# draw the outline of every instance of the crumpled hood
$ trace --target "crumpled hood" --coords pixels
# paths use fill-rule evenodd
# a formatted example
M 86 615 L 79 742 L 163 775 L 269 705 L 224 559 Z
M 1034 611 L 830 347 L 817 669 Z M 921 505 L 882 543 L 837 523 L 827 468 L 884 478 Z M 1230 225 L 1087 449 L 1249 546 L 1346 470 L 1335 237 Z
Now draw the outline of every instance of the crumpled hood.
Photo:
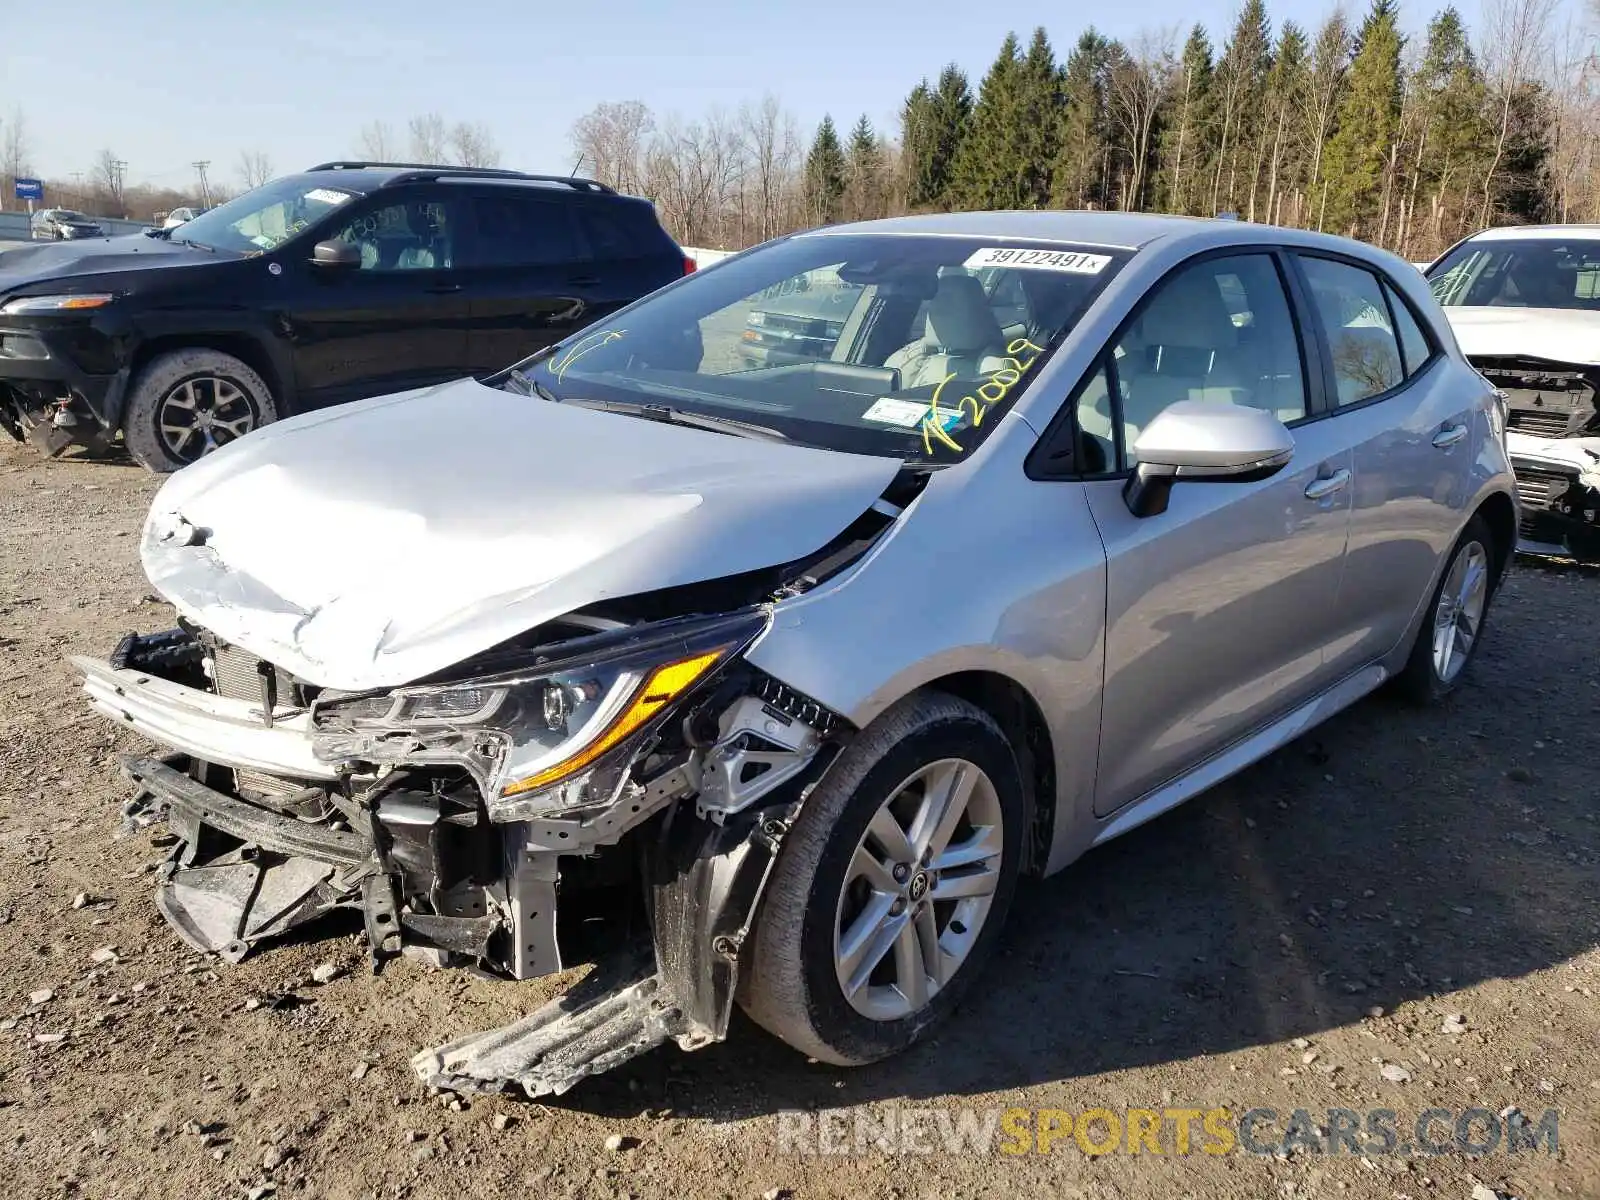
M 394 686 L 439 671 L 549 619 L 602 600 L 759 569 L 802 557 L 828 543 L 876 499 L 901 467 L 897 460 L 837 453 L 709 432 L 522 397 L 468 380 L 312 413 L 266 427 L 176 473 L 158 493 L 144 531 L 140 553 L 151 582 L 184 616 L 314 684 L 350 690 Z
M 1526 357 L 1579 365 L 1600 365 L 1600 313 L 1575 310 L 1488 306 L 1453 306 L 1443 308 L 1463 352 L 1469 357 Z

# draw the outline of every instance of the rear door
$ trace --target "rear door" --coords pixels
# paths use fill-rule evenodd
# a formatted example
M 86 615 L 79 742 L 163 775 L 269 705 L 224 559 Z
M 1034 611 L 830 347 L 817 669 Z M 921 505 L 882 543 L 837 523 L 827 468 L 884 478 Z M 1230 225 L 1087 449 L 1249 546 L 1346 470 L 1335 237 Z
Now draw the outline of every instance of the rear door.
M 499 370 L 558 341 L 609 310 L 572 213 L 573 199 L 553 189 L 516 184 L 479 184 L 465 189 L 472 220 L 472 237 L 467 259 L 471 328 L 467 349 L 471 372 L 476 375 Z
M 660 224 L 652 205 L 646 200 L 631 197 L 584 195 L 575 199 L 574 214 L 590 256 L 589 262 L 598 300 L 604 312 L 612 311 L 684 275 L 685 255 Z
M 1309 322 L 1323 343 L 1331 410 L 1325 418 L 1355 450 L 1350 541 L 1338 606 L 1340 624 L 1333 663 L 1342 672 L 1353 671 L 1395 649 L 1431 588 L 1434 573 L 1465 518 L 1479 431 L 1475 429 L 1477 396 L 1455 383 L 1435 340 L 1392 283 L 1359 261 L 1300 251 L 1295 257 L 1313 317 Z
M 1177 269 L 1157 285 L 1117 337 L 1075 401 L 1088 459 L 1105 463 L 1103 476 L 1084 485 L 1107 555 L 1107 643 L 1095 811 L 1103 816 L 1161 786 L 1314 696 L 1331 682 L 1324 651 L 1334 636 L 1349 514 L 1352 451 L 1339 429 L 1315 418 L 1321 390 L 1315 346 L 1302 338 L 1285 287 L 1284 262 L 1272 253 L 1253 251 L 1203 257 Z M 1243 404 L 1272 411 L 1291 428 L 1296 448 L 1292 462 L 1269 478 L 1251 481 L 1181 482 L 1173 487 L 1166 512 L 1139 518 L 1130 513 L 1123 494 L 1138 434 L 1168 405 L 1180 400 Z
M 358 247 L 362 257 L 358 268 L 330 268 L 291 258 L 284 263 L 296 278 L 282 313 L 291 347 L 298 392 L 306 408 L 446 381 L 466 373 L 468 304 L 457 259 L 462 238 L 463 213 L 458 194 L 448 188 L 412 188 L 386 195 L 382 192 L 353 209 L 325 240 L 341 240 Z

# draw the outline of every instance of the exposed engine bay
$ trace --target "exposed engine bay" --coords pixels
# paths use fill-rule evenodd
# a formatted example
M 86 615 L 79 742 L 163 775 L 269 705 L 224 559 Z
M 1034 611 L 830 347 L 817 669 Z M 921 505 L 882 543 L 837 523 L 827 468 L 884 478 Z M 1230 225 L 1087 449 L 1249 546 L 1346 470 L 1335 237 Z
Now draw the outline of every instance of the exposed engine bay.
M 669 1039 L 690 1050 L 726 1036 L 742 947 L 778 849 L 809 791 L 853 731 L 848 722 L 745 661 L 743 653 L 769 629 L 773 602 L 805 591 L 861 559 L 926 479 L 906 476 L 846 531 L 801 562 L 596 605 L 548 622 L 434 676 L 398 688 L 349 691 L 317 686 L 190 621 L 152 636 L 127 635 L 108 660 L 74 658 L 95 708 L 173 749 L 163 756 L 126 755 L 121 768 L 138 789 L 124 815 L 136 827 L 164 820 L 180 839 L 161 870 L 156 903 L 170 924 L 194 948 L 236 963 L 270 940 L 339 908 L 359 912 L 375 971 L 401 952 L 522 981 L 573 966 L 563 929 L 592 893 L 624 891 L 642 911 L 648 936 L 564 996 L 516 1023 L 421 1052 L 413 1066 L 432 1085 L 464 1092 L 519 1086 L 531 1095 L 555 1093 Z
M 1568 555 L 1584 561 L 1600 561 L 1600 409 L 1600 366 L 1560 363 L 1531 358 L 1472 356 L 1473 365 L 1507 398 L 1506 434 L 1522 510 L 1519 551 L 1544 555 Z

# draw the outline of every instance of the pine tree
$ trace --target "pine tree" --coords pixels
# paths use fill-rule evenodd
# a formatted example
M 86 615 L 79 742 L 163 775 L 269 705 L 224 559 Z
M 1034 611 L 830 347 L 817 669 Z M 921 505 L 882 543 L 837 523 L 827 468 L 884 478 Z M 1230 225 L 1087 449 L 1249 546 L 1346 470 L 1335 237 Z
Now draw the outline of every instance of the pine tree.
M 1106 208 L 1111 197 L 1107 178 L 1110 143 L 1106 96 L 1107 80 L 1113 45 L 1091 27 L 1082 34 L 1066 62 L 1062 83 L 1062 103 L 1057 133 L 1057 150 L 1053 173 L 1052 202 L 1060 208 Z
M 1203 26 L 1196 24 L 1191 30 L 1180 59 L 1158 151 L 1161 164 L 1158 203 L 1171 211 L 1184 214 L 1198 214 L 1202 182 L 1213 151 L 1214 98 L 1213 93 L 1214 70 L 1212 48 Z
M 840 219 L 846 183 L 846 161 L 831 115 L 825 115 L 818 129 L 807 157 L 805 167 L 805 189 L 807 208 L 813 222 L 819 224 L 835 223 Z
M 1395 137 L 1401 101 L 1400 51 L 1401 40 L 1397 26 L 1395 0 L 1374 0 L 1356 38 L 1360 48 L 1350 66 L 1347 89 L 1338 111 L 1338 127 L 1327 149 L 1328 198 L 1326 223 L 1330 229 L 1359 236 L 1371 233 L 1381 215 L 1383 175 L 1386 159 Z
M 966 75 L 952 63 L 944 68 L 934 89 L 924 80 L 910 93 L 903 111 L 902 157 L 906 179 L 907 207 L 918 208 L 949 207 L 952 200 L 953 168 L 961 142 L 966 135 L 973 108 L 973 102 Z
M 1021 96 L 1020 125 L 1014 132 L 1012 153 L 1016 172 L 1010 204 L 1015 207 L 1038 208 L 1049 204 L 1051 197 L 1051 174 L 1055 150 L 1054 128 L 1061 102 L 1061 75 L 1045 30 L 1040 26 L 1034 30 L 1028 51 L 1021 63 Z
M 1015 184 L 1016 172 L 1012 159 L 1025 106 L 1022 59 L 1016 34 L 1008 34 L 996 59 L 981 83 L 966 137 L 961 142 L 954 169 L 954 192 L 961 206 L 978 209 L 1010 208 L 1018 203 Z
M 1439 251 L 1466 230 L 1467 214 L 1491 134 L 1485 119 L 1485 85 L 1458 10 L 1447 6 L 1429 24 L 1422 57 L 1409 83 L 1418 111 L 1418 127 L 1405 226 L 1410 244 L 1429 254 Z M 1426 214 L 1417 213 L 1425 194 L 1428 208 Z
M 848 220 L 873 219 L 885 215 L 883 167 L 883 155 L 877 136 L 864 113 L 853 128 L 849 142 L 845 177 L 844 210 Z

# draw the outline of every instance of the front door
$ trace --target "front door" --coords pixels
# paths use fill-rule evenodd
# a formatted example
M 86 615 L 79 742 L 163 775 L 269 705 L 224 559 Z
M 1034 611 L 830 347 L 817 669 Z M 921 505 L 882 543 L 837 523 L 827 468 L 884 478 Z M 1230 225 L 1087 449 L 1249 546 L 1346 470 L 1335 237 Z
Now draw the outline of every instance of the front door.
M 284 316 L 293 353 L 297 387 L 306 408 L 446 381 L 466 374 L 469 301 L 456 260 L 461 218 L 456 194 L 442 189 L 408 190 L 403 197 L 376 198 L 350 214 L 331 238 L 356 245 L 362 257 L 358 267 L 322 267 L 304 261 L 288 265 L 302 276 L 294 290 L 295 302 Z
M 1085 483 L 1107 556 L 1107 646 L 1095 812 L 1103 816 L 1151 791 L 1314 695 L 1330 682 L 1324 649 L 1333 636 L 1349 516 L 1353 451 L 1333 422 L 1313 419 L 1305 360 L 1278 263 L 1270 252 L 1203 258 L 1165 278 L 1125 329 L 1077 400 L 1081 427 L 1097 443 L 1112 477 Z M 1134 464 L 1137 435 L 1163 408 L 1181 399 L 1243 404 L 1270 410 L 1291 427 L 1297 447 L 1292 462 L 1268 479 L 1256 481 L 1179 481 L 1163 514 L 1135 518 L 1124 503 L 1122 475 Z

